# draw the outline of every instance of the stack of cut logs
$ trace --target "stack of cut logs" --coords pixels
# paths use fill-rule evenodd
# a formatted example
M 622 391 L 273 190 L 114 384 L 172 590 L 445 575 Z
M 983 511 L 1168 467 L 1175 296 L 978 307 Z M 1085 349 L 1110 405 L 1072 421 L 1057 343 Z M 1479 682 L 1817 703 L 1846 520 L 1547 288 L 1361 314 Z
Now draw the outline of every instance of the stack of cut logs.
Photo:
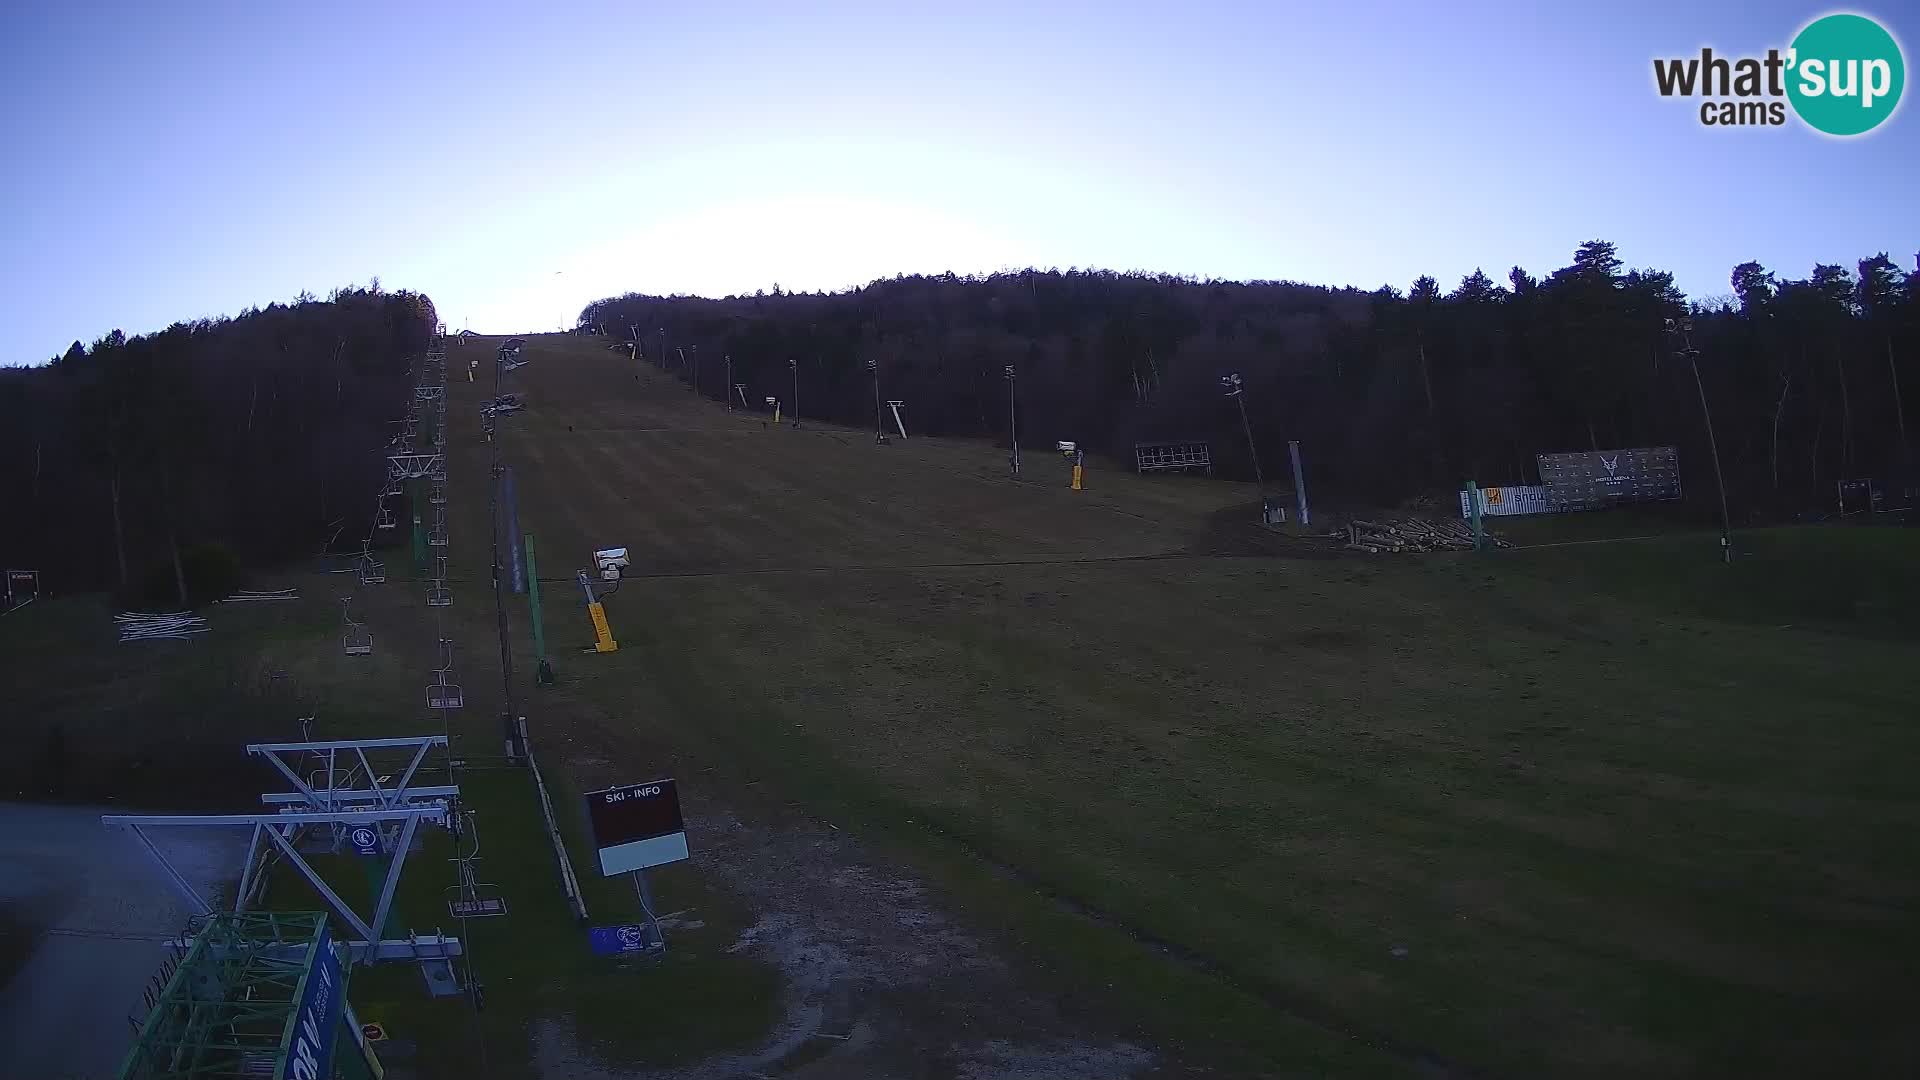
M 1418 553 L 1452 550 L 1470 550 L 1473 546 L 1473 536 L 1469 526 L 1460 521 L 1407 518 L 1393 521 L 1351 520 L 1344 532 L 1331 534 L 1335 540 L 1344 540 L 1346 549 L 1373 553 Z M 1512 547 L 1511 543 L 1488 530 L 1484 533 L 1488 543 L 1500 547 Z

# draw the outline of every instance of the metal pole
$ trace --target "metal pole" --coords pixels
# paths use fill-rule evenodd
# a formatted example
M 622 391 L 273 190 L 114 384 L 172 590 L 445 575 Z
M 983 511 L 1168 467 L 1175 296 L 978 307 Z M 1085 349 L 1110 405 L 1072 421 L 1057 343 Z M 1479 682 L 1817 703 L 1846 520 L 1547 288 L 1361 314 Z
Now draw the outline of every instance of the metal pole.
M 653 940 L 664 950 L 664 936 L 655 913 L 652 894 L 643 870 L 634 870 L 632 874 L 638 896 L 652 934 Z
M 550 686 L 554 684 L 555 678 L 545 647 L 542 609 L 533 534 L 529 532 L 524 535 L 524 552 L 534 647 L 537 662 L 536 686 Z
M 1731 564 L 1730 527 L 1730 518 L 1725 488 L 1710 409 L 1695 357 L 1696 352 L 1688 341 L 1687 353 L 1703 412 L 1718 490 L 1722 523 L 1721 549 L 1724 563 Z
M 1310 525 L 1309 505 L 1298 441 L 1288 441 L 1289 452 L 1296 489 L 1298 508 L 1298 523 L 1301 527 Z
M 797 359 L 790 359 L 790 368 L 792 372 L 792 395 L 793 399 L 792 412 L 792 426 L 797 429 L 801 426 L 800 417 L 800 400 L 798 392 Z
M 496 606 L 496 623 L 503 683 L 503 707 L 502 718 L 507 759 L 510 764 L 525 765 L 528 757 L 523 733 L 515 720 L 517 709 L 513 688 L 512 661 L 500 551 L 500 492 L 504 468 L 499 462 L 501 436 L 498 430 L 490 441 L 492 460 L 490 471 L 489 517 L 491 524 L 491 568 Z M 500 395 L 500 361 L 496 358 L 494 385 L 495 398 Z
M 726 382 L 723 388 L 723 396 L 726 400 L 728 412 L 733 412 L 733 396 L 725 394 L 724 390 L 733 386 L 730 352 L 724 355 L 726 376 Z
M 876 443 L 884 442 L 883 422 L 877 360 L 870 362 L 870 368 L 873 374 L 873 390 L 874 398 Z
M 1017 428 L 1017 417 L 1015 393 L 1016 377 L 1013 367 L 1009 364 L 1006 369 L 1006 375 L 1009 388 L 1010 475 L 1014 478 L 1018 477 L 1020 470 L 1020 447 Z
M 1257 486 L 1264 488 L 1264 479 L 1248 415 L 1245 406 L 1243 393 L 1234 394 L 1243 420 L 1243 427 L 1249 443 L 1250 456 L 1255 474 Z
M 1721 547 L 1723 564 L 1731 564 L 1730 517 L 1723 476 L 1709 404 L 1697 363 L 1698 350 L 1691 343 L 1691 318 L 1684 318 L 1675 322 L 1669 321 L 1669 331 L 1678 335 L 1681 341 L 1680 353 L 1688 359 L 1702 408 L 1717 485 L 1722 523 Z

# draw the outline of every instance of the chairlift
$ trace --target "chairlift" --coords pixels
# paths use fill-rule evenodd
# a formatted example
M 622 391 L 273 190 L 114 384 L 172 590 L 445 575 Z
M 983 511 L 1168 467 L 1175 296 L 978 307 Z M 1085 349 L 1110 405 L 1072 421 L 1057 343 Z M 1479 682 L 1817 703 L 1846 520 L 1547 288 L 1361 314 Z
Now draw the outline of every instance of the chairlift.
M 435 547 L 445 547 L 449 545 L 449 538 L 447 525 L 443 517 L 437 519 L 431 527 L 428 539 L 429 545 Z
M 441 579 L 434 579 L 426 592 L 426 602 L 428 607 L 446 607 L 451 606 L 453 602 L 450 590 Z
M 473 864 L 478 861 L 480 846 L 472 810 L 465 813 L 464 832 L 473 838 L 473 848 L 465 855 L 448 860 L 455 864 L 458 883 L 443 890 L 448 896 L 447 904 L 450 916 L 457 919 L 502 916 L 508 914 L 507 903 L 499 887 L 495 884 L 477 881 Z
M 443 506 L 447 503 L 446 489 L 444 481 L 435 481 L 430 490 L 429 501 L 432 505 Z
M 439 641 L 441 664 L 435 671 L 435 682 L 426 687 L 426 701 L 428 709 L 439 710 L 463 709 L 464 701 L 462 687 L 450 681 L 453 659 L 453 641 L 442 637 Z
M 448 673 L 444 671 L 436 672 L 436 682 L 426 687 L 426 699 L 427 707 L 432 710 L 450 710 L 463 708 L 464 704 L 463 692 L 460 686 L 447 681 Z
M 374 524 L 377 529 L 388 530 L 395 528 L 397 524 L 397 520 L 393 512 L 382 503 L 377 506 Z
M 342 638 L 343 652 L 349 656 L 369 655 L 372 650 L 372 641 L 370 632 L 364 625 L 353 620 L 350 611 L 350 597 L 342 596 L 341 600 L 343 608 L 343 618 L 346 628 Z
M 358 570 L 360 582 L 365 585 L 372 585 L 385 583 L 384 562 L 376 559 L 369 554 L 362 554 Z

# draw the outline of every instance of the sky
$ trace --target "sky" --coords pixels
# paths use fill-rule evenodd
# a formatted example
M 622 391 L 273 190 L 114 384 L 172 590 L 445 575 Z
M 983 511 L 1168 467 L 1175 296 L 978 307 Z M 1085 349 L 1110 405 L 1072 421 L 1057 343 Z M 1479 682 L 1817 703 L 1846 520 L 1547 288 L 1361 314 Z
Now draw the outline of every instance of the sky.
M 1669 270 L 1693 297 L 1727 294 L 1730 267 L 1754 258 L 1787 277 L 1885 251 L 1909 269 L 1920 246 L 1920 107 L 1910 103 L 1868 137 L 1837 141 L 1806 128 L 1704 128 L 1695 104 L 1656 95 L 1653 57 L 1765 53 L 1829 6 L 1768 0 L 1719 3 L 1140 3 L 608 4 L 51 3 L 31 0 L 0 11 L 0 139 L 8 164 L 0 173 L 0 363 L 35 363 L 119 327 L 131 334 L 370 280 L 429 294 L 449 327 L 492 333 L 560 329 L 593 299 L 632 291 L 705 295 L 842 288 L 897 274 L 1072 266 L 1375 287 L 1431 274 L 1448 287 L 1479 266 L 1500 281 L 1516 263 L 1538 276 L 1564 265 L 1582 240 L 1611 239 L 1628 265 Z M 1920 11 L 1888 2 L 1850 9 L 1877 17 L 1920 60 Z

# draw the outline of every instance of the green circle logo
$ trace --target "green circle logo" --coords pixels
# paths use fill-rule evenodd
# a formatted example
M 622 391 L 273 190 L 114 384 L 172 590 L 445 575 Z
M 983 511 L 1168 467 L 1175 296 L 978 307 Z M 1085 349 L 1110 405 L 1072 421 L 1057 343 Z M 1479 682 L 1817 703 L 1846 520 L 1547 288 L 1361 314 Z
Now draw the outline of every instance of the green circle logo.
M 1796 113 L 1813 128 L 1826 134 L 1843 137 L 1864 134 L 1884 122 L 1897 108 L 1904 86 L 1904 60 L 1898 44 L 1889 32 L 1871 18 L 1853 14 L 1831 14 L 1809 23 L 1793 40 L 1789 55 L 1788 96 Z

